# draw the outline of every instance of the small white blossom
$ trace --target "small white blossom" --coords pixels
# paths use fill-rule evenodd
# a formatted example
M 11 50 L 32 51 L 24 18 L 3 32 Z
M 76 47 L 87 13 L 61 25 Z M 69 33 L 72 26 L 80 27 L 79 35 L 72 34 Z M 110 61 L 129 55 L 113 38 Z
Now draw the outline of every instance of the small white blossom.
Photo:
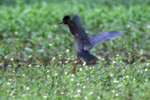
M 79 68 L 79 71 L 83 71 L 83 69 L 81 68 Z
M 147 70 L 149 69 L 145 68 L 145 72 L 149 71 Z
M 74 78 L 71 78 L 72 83 L 74 80 Z
M 88 95 L 93 95 L 93 91 L 92 91 L 88 93 L 90 94 Z
M 51 42 L 49 45 L 50 47 L 54 45 L 52 44 Z
M 58 76 L 58 73 L 55 73 L 54 76 Z
M 10 58 L 11 61 L 14 61 L 14 58 Z
M 11 83 L 9 82 L 7 82 L 7 85 L 11 85 Z
M 33 65 L 29 64 L 28 67 L 31 67 Z
M 49 97 L 46 95 L 44 95 L 43 98 L 46 99 Z
M 53 57 L 52 60 L 53 61 L 57 58 L 55 57 Z
M 81 93 L 81 89 L 79 89 L 78 88 L 77 93 Z
M 67 75 L 69 73 L 65 71 L 65 75 Z
M 88 97 L 86 96 L 83 98 L 86 100 L 88 100 Z
M 117 94 L 116 92 L 115 96 L 119 96 L 118 92 Z
M 85 86 L 81 87 L 84 89 L 87 87 Z
M 80 83 L 77 83 L 77 86 L 80 86 Z
M 126 76 L 127 80 L 129 77 L 127 74 Z
M 61 95 L 64 95 L 64 92 L 62 90 Z
M 114 78 L 113 83 L 119 83 L 119 82 L 116 78 L 115 80 Z
M 27 87 L 26 86 L 26 90 L 29 90 L 31 88 Z
M 112 93 L 115 93 L 115 90 L 112 90 Z
M 71 51 L 68 49 L 66 49 L 66 53 L 69 53 Z

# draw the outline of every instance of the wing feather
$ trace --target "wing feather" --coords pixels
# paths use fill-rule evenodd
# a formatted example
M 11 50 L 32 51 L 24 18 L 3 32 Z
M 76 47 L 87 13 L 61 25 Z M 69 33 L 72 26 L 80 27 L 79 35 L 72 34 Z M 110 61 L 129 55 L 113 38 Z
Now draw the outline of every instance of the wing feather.
M 103 43 L 103 42 L 115 39 L 123 34 L 122 32 L 105 32 L 101 33 L 95 36 L 91 37 L 90 36 L 90 41 L 93 46 L 94 46 L 99 43 Z

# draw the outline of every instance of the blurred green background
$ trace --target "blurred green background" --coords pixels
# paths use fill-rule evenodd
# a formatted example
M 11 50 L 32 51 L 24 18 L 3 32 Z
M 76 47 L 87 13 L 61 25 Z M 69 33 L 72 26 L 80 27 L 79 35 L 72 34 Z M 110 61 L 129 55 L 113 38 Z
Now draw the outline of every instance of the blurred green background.
M 150 41 L 150 1 L 148 0 L 72 0 L 2 0 L 0 2 L 0 99 L 5 100 L 11 99 L 17 100 L 24 99 L 31 100 L 38 99 L 62 100 L 70 99 L 101 100 L 149 100 L 150 86 L 150 45 L 149 47 Z M 94 35 L 100 32 L 111 31 L 120 31 L 124 32 L 124 35 L 115 40 L 104 43 L 98 46 L 92 50 L 92 53 L 99 58 L 98 64 L 93 67 L 77 65 L 78 69 L 77 75 L 72 75 L 71 71 L 73 66 L 71 61 L 72 61 L 77 57 L 74 48 L 74 40 L 67 27 L 59 24 L 61 22 L 64 15 L 71 15 L 73 14 L 78 14 L 81 16 L 83 25 L 87 30 L 90 35 Z

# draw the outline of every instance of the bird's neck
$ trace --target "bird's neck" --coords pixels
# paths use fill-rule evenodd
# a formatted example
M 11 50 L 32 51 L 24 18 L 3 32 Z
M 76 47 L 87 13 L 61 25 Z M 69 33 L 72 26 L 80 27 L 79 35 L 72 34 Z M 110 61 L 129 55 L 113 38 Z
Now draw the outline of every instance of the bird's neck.
M 85 29 L 83 29 L 78 26 L 72 21 L 70 21 L 69 23 L 68 21 L 68 26 L 70 30 L 70 31 L 74 36 L 76 40 L 81 41 L 83 42 L 81 43 L 89 44 L 90 46 L 90 42 L 88 36 L 84 30 Z
M 76 25 L 71 21 L 69 23 L 68 21 L 68 26 L 71 33 L 76 37 L 80 34 L 80 31 Z

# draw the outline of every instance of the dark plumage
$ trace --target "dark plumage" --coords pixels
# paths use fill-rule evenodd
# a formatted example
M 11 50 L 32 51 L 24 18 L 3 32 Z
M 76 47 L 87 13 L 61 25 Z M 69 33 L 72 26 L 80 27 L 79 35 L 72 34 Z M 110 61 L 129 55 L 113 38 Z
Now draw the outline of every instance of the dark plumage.
M 96 45 L 96 44 L 105 42 L 105 41 L 114 39 L 119 36 L 123 34 L 120 32 L 106 32 L 99 34 L 95 36 L 88 36 L 83 27 L 81 23 L 80 18 L 78 15 L 75 15 L 71 17 L 68 15 L 66 16 L 64 16 L 63 21 L 62 23 L 68 26 L 70 31 L 73 35 L 75 39 L 76 48 L 77 52 L 77 57 L 80 59 L 84 60 L 88 65 L 92 64 L 96 64 L 97 59 L 98 58 L 90 53 L 90 49 Z

